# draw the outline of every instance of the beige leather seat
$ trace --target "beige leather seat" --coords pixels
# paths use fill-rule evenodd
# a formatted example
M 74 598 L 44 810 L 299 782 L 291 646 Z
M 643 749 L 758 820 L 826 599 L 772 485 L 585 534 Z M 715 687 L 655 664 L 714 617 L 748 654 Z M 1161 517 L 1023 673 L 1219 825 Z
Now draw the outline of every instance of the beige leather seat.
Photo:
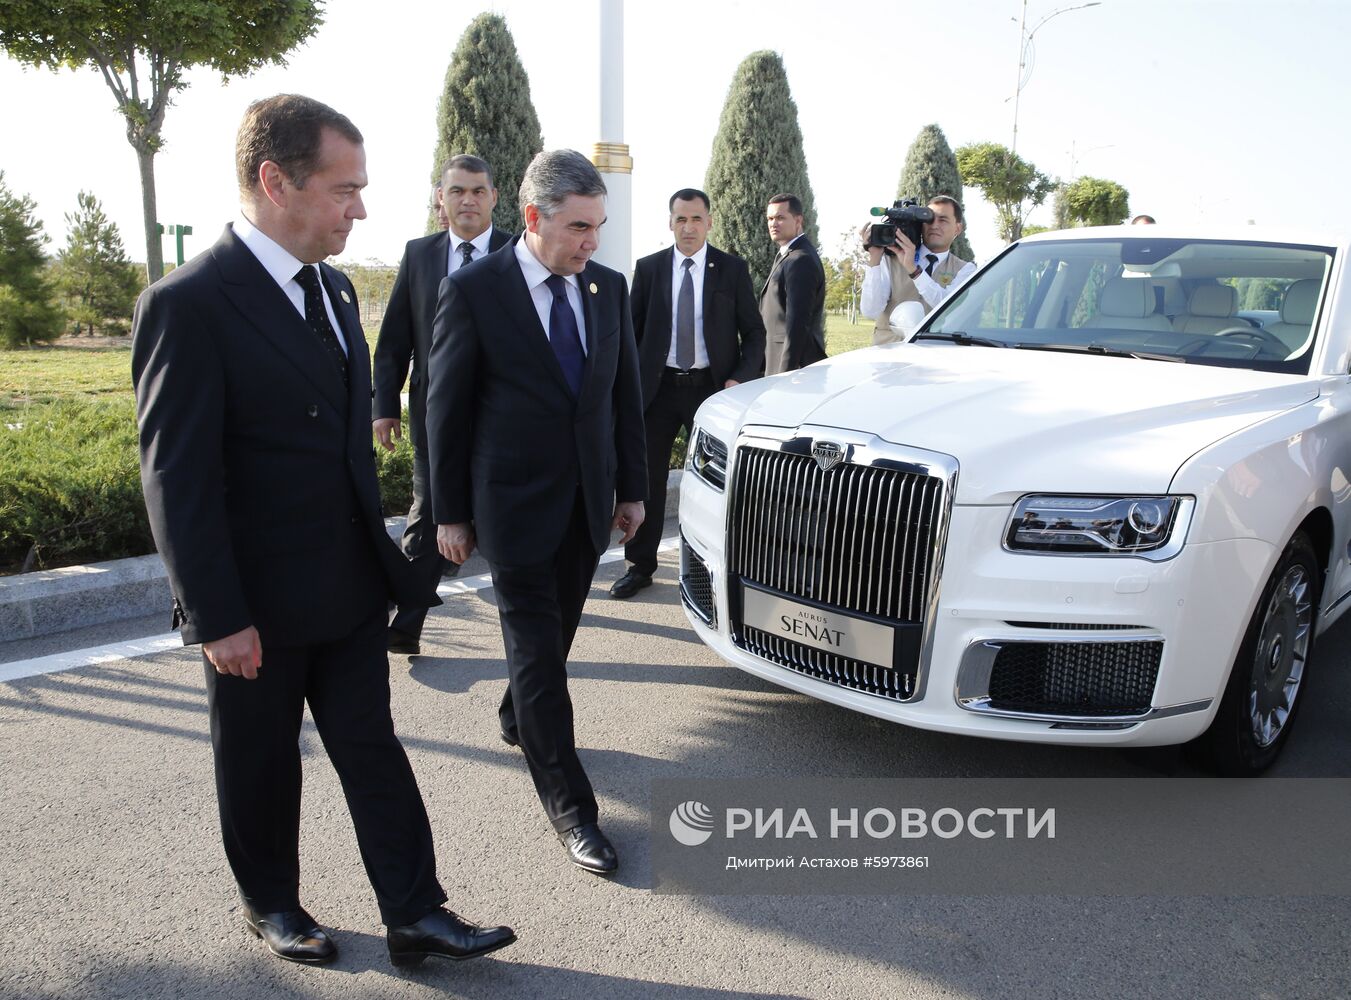
M 1200 334 L 1213 334 L 1229 328 L 1250 326 L 1237 315 L 1237 289 L 1227 284 L 1202 284 L 1193 289 L 1188 299 L 1186 311 L 1176 316 L 1172 321 L 1173 329 L 1179 333 Z
M 1156 290 L 1156 305 L 1159 298 L 1159 292 L 1162 292 L 1162 304 L 1156 311 L 1160 312 L 1170 319 L 1186 312 L 1186 294 L 1179 278 L 1152 278 L 1152 283 Z
M 1100 293 L 1098 313 L 1083 324 L 1088 328 L 1171 331 L 1172 327 L 1166 317 L 1155 313 L 1155 296 L 1153 284 L 1148 279 L 1116 277 L 1108 280 Z
M 1293 355 L 1308 339 L 1316 308 L 1321 283 L 1320 279 L 1302 279 L 1294 282 L 1287 287 L 1282 300 L 1279 321 L 1267 325 L 1266 329 L 1284 342 Z

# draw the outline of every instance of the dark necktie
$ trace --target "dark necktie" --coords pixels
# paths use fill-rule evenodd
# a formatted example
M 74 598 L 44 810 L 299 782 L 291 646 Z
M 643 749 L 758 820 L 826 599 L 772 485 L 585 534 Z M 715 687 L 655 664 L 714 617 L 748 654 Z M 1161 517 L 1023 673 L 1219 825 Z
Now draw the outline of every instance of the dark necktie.
M 926 274 L 932 277 L 934 267 L 938 260 L 938 256 L 934 254 L 931 253 L 924 255 L 928 263 L 924 269 Z
M 550 311 L 549 338 L 551 346 L 574 396 L 578 395 L 580 390 L 584 363 L 584 357 L 575 314 L 568 300 L 565 278 L 552 273 L 546 281 L 552 295 Z
M 468 240 L 460 243 L 457 249 L 462 256 L 462 262 L 460 266 L 463 267 L 471 263 L 473 259 L 473 246 Z
M 693 259 L 685 258 L 681 265 L 683 273 L 677 301 L 676 320 L 676 366 L 682 371 L 689 371 L 695 363 L 695 346 L 694 293 L 692 278 Z
M 314 266 L 304 265 L 294 277 L 304 291 L 304 302 L 306 323 L 319 339 L 332 358 L 342 376 L 345 386 L 348 379 L 347 358 L 330 321 L 324 304 L 318 271 Z

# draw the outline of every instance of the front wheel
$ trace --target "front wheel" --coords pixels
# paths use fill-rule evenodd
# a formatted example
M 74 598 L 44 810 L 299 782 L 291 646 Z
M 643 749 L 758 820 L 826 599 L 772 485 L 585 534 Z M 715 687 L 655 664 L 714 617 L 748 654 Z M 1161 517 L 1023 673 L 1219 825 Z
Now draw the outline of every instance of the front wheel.
M 1260 773 L 1273 763 L 1289 736 L 1306 682 L 1321 591 L 1321 570 L 1308 537 L 1300 531 L 1291 540 L 1265 586 L 1233 666 L 1216 717 L 1200 741 L 1218 772 L 1228 776 L 1251 776 Z

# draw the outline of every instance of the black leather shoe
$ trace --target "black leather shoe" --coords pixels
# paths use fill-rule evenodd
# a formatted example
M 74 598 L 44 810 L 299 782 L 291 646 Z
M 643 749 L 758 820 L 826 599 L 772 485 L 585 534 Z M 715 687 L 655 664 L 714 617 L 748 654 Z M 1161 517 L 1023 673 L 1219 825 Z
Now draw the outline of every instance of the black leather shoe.
M 387 944 L 391 962 L 396 966 L 404 967 L 418 965 L 429 957 L 440 957 L 458 961 L 470 959 L 501 949 L 516 941 L 516 935 L 510 927 L 502 926 L 484 928 L 465 921 L 454 913 L 441 908 L 432 911 L 415 923 L 399 927 L 390 927 L 387 932 Z
M 619 864 L 615 849 L 596 823 L 587 823 L 571 828 L 558 836 L 573 864 L 589 872 L 597 874 L 610 874 L 617 870 Z
M 511 747 L 515 748 L 519 748 L 520 744 L 519 739 L 508 732 L 503 728 L 499 734 L 502 742 Z
M 441 575 L 442 579 L 452 579 L 458 576 L 461 568 L 462 564 L 457 563 L 447 560 L 443 564 Z
M 613 584 L 609 592 L 613 598 L 626 599 L 634 595 L 640 590 L 652 585 L 653 581 L 652 576 L 632 568 Z
M 387 650 L 392 653 L 401 654 L 412 656 L 420 654 L 420 644 L 418 638 L 409 635 L 396 629 L 389 628 L 387 638 Z
M 281 959 L 302 964 L 323 964 L 333 961 L 337 956 L 337 948 L 327 934 L 308 913 L 301 909 L 270 913 L 257 913 L 246 906 L 244 914 L 247 927 L 256 936 L 262 939 L 270 952 Z

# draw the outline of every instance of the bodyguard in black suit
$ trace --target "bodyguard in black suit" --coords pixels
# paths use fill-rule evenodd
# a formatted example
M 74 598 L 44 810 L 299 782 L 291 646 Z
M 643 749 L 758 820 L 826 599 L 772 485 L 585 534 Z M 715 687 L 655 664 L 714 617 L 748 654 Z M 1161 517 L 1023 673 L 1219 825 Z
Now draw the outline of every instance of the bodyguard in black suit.
M 769 375 L 801 368 L 826 357 L 824 317 L 825 285 L 824 270 L 815 248 L 805 236 L 802 203 L 793 194 L 777 194 L 769 200 L 766 216 L 770 238 L 779 246 L 779 253 L 760 295 L 760 311 L 766 330 L 765 373 Z
M 412 502 L 402 540 L 403 553 L 415 564 L 417 575 L 434 589 L 447 565 L 436 550 L 435 529 L 428 494 L 428 462 L 426 436 L 427 364 L 439 284 L 449 274 L 510 242 L 508 234 L 492 227 L 492 212 L 498 198 L 489 164 L 479 157 L 461 154 L 448 160 L 438 187 L 440 203 L 450 229 L 409 241 L 398 271 L 373 356 L 373 427 L 379 443 L 391 452 L 399 435 L 402 409 L 400 394 L 406 378 L 409 383 L 409 432 L 414 453 Z M 390 625 L 389 651 L 413 655 L 420 652 L 420 635 L 428 608 L 401 604 Z
M 342 251 L 354 221 L 364 217 L 365 160 L 361 134 L 346 117 L 311 99 L 283 94 L 249 106 L 236 141 L 243 214 L 210 250 L 148 289 L 139 300 L 133 326 L 133 378 L 137 395 L 143 489 L 155 538 L 169 573 L 185 644 L 202 644 L 222 835 L 250 928 L 279 957 L 308 964 L 331 961 L 337 948 L 300 905 L 298 851 L 301 779 L 298 737 L 306 703 L 342 784 L 395 963 L 413 964 L 432 954 L 465 959 L 514 941 L 510 928 L 476 929 L 440 907 L 446 897 L 436 878 L 432 839 L 420 792 L 392 724 L 385 639 L 386 600 L 435 603 L 384 531 L 370 440 L 370 370 L 353 287 L 342 274 L 320 261 Z
M 675 238 L 675 246 L 640 259 L 635 266 L 631 302 L 643 393 L 647 464 L 649 475 L 647 509 L 650 514 L 624 552 L 632 566 L 611 588 L 611 596 L 625 599 L 652 583 L 664 517 L 669 456 L 680 427 L 692 430 L 695 411 L 711 393 L 757 377 L 763 367 L 765 335 L 746 262 L 706 243 L 712 215 L 707 194 L 689 187 L 676 192 L 669 201 L 670 226 Z
M 629 541 L 643 520 L 646 483 L 641 398 L 626 284 L 622 275 L 591 261 L 605 217 L 605 184 L 589 160 L 573 150 L 542 152 L 529 164 L 519 193 L 527 230 L 509 246 L 446 278 L 441 287 L 429 364 L 428 433 L 433 502 L 440 552 L 461 563 L 478 544 L 491 569 L 505 644 L 509 684 L 499 710 L 502 738 L 523 751 L 539 797 L 572 862 L 596 874 L 615 871 L 618 856 L 599 828 L 597 802 L 576 750 L 566 662 L 596 565 L 614 527 Z

